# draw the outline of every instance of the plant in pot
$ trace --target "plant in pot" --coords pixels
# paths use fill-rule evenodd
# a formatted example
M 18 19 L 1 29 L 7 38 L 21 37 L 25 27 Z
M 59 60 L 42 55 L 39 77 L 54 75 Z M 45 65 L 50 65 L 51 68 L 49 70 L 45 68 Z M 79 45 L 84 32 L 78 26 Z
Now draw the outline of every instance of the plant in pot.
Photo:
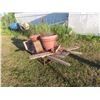
M 54 49 L 55 45 L 56 45 L 57 35 L 51 32 L 50 26 L 48 24 L 44 23 L 43 23 L 38 26 L 38 27 L 40 35 L 40 38 L 44 48 L 46 51 Z
M 33 42 L 37 41 L 39 39 L 40 35 L 39 33 L 38 35 L 38 26 L 36 25 L 31 25 L 30 32 L 30 36 L 31 34 L 30 38 Z

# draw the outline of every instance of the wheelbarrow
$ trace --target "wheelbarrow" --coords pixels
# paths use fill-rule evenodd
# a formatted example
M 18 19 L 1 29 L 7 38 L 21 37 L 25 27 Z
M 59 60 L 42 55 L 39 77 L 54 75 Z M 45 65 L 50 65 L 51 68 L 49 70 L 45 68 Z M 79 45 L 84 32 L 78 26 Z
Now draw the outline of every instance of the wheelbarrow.
M 63 58 L 64 58 L 70 54 L 79 55 L 83 54 L 80 52 L 74 51 L 80 48 L 78 47 L 80 46 L 77 46 L 69 48 L 62 47 L 61 45 L 56 46 L 52 52 L 52 50 L 50 51 L 46 51 L 44 50 L 42 45 L 40 41 L 35 42 L 33 43 L 31 39 L 28 40 L 23 42 L 26 52 L 27 51 L 30 53 L 29 58 L 30 60 L 37 59 L 42 62 L 43 65 L 47 64 L 52 61 L 55 62 L 57 62 L 66 66 L 71 66 L 71 64 L 70 63 L 63 60 Z

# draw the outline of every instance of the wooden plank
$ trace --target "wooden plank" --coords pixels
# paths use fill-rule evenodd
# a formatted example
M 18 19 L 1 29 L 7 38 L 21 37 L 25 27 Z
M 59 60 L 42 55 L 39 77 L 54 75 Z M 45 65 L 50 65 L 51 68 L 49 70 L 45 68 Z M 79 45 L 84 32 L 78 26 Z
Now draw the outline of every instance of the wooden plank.
M 69 54 L 80 55 L 82 54 L 82 52 L 72 51 L 80 48 L 77 46 L 73 48 L 61 48 L 64 50 L 61 52 L 65 51 L 71 53 Z
M 49 52 L 45 52 L 43 53 L 35 54 L 30 56 L 30 58 L 29 56 L 30 60 L 39 58 L 43 58 L 47 56 L 53 55 L 54 53 Z
M 70 66 L 70 63 L 64 61 L 53 56 L 48 56 L 47 58 L 53 61 L 58 62 L 64 65 Z
M 64 58 L 70 54 L 70 52 L 63 51 L 59 51 L 53 55 L 56 57 L 63 58 Z
M 26 43 L 28 41 L 24 41 L 23 43 L 26 50 L 28 50 Z
M 72 48 L 68 48 L 62 47 L 63 50 L 70 51 L 74 50 L 79 49 L 79 46 L 76 46 Z
M 77 55 L 81 55 L 82 53 L 83 52 L 72 51 L 68 51 L 72 54 Z
M 40 41 L 38 40 L 34 42 L 33 42 L 35 49 L 37 53 L 40 53 L 44 51 Z
M 56 54 L 58 50 L 59 50 L 61 46 L 60 44 L 55 51 Z

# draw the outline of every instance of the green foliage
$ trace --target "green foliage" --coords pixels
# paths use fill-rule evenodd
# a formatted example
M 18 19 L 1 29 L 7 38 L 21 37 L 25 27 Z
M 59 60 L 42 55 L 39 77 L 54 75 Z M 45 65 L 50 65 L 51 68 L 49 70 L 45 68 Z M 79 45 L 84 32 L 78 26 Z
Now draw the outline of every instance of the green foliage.
M 24 31 L 23 30 L 23 35 L 27 36 L 28 37 L 33 34 L 35 34 L 35 25 L 30 24 L 29 29 L 30 30 Z
M 49 25 L 45 23 L 42 23 L 36 26 L 36 27 L 38 31 L 38 33 L 39 33 L 43 36 L 52 34 L 51 33 L 50 26 Z
M 86 39 L 90 41 L 91 40 L 93 39 L 94 35 L 92 33 L 88 33 Z
M 92 34 L 84 35 L 77 34 L 78 39 L 77 37 L 77 39 L 82 40 L 91 41 L 95 42 L 96 41 L 100 41 L 100 36 L 96 36 Z
M 15 16 L 14 13 L 8 13 L 4 15 L 1 19 L 2 30 L 3 30 L 7 29 L 9 24 L 15 22 L 16 22 Z
M 51 35 L 52 34 L 50 25 L 49 25 L 45 23 L 40 23 L 42 24 L 35 25 L 31 25 L 30 31 L 29 34 L 31 31 L 31 34 L 41 34 L 43 36 L 47 35 Z
M 6 28 L 2 34 L 3 35 L 13 36 L 17 38 L 18 36 L 22 34 L 22 32 L 15 31 L 7 29 Z
M 63 41 L 67 39 L 66 38 L 72 35 L 73 35 L 73 33 L 72 28 L 68 27 L 69 26 L 58 24 L 60 25 L 49 25 L 45 23 L 40 23 L 42 24 L 34 25 L 30 25 L 30 30 L 29 28 L 28 34 L 31 34 L 29 35 L 34 34 L 41 34 L 42 36 L 54 34 L 57 34 L 59 38 Z
M 65 25 L 55 25 L 51 26 L 51 29 L 54 33 L 58 35 L 61 40 L 61 41 L 65 41 L 67 37 L 68 37 L 73 34 L 72 31 L 72 29 Z
M 1 19 L 1 32 L 2 34 L 11 35 L 12 37 L 12 35 L 16 37 L 18 37 L 18 35 L 22 32 L 17 31 L 13 31 L 9 29 L 8 28 L 9 24 L 16 22 L 15 13 L 6 13 L 8 14 L 4 14 L 4 15 Z
M 27 31 L 29 35 L 36 34 L 41 34 L 42 36 L 49 35 L 51 34 L 50 30 L 50 26 L 49 25 L 45 23 L 40 23 L 42 24 L 34 25 L 30 24 L 30 29 Z
M 31 23 L 30 28 L 29 30 L 24 32 L 24 36 L 25 35 L 28 37 L 33 34 L 41 34 L 42 36 L 54 34 L 57 34 L 59 39 L 59 42 L 66 42 L 67 41 L 68 43 L 69 39 L 71 41 L 83 40 L 83 39 L 87 41 L 94 41 L 95 44 L 95 41 L 100 40 L 100 38 L 98 35 L 97 37 L 95 36 L 91 33 L 90 33 L 87 35 L 80 35 L 75 33 L 72 29 L 72 28 L 65 25 L 60 24 L 56 25 L 49 25 L 45 23 L 43 23 L 36 25 L 32 25 Z
M 11 23 L 16 21 L 14 15 L 14 13 L 7 13 L 9 14 L 5 14 L 2 18 L 1 24 L 3 28 L 2 31 L 2 33 L 6 33 L 6 34 L 18 36 L 20 34 L 22 34 L 27 37 L 30 37 L 30 35 L 35 34 L 41 34 L 43 36 L 48 35 L 57 34 L 59 39 L 59 42 L 64 42 L 75 41 L 73 42 L 80 40 L 93 41 L 95 45 L 96 41 L 100 41 L 100 36 L 94 36 L 93 33 L 88 33 L 88 35 L 84 36 L 86 35 L 81 35 L 77 34 L 73 31 L 71 27 L 69 27 L 66 25 L 59 24 L 55 25 L 48 25 L 47 23 L 43 23 L 36 25 L 30 24 L 30 26 L 29 30 L 21 32 L 20 31 L 16 32 L 18 31 L 12 31 L 7 29 L 7 28 L 10 22 Z

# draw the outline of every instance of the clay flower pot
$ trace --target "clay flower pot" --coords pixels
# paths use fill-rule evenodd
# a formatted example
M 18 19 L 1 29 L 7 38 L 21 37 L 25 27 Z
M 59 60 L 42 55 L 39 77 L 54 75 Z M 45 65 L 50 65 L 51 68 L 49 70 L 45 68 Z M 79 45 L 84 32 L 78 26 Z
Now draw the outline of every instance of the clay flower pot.
M 53 49 L 55 47 L 57 38 L 57 35 L 53 35 L 49 36 L 41 36 L 40 38 L 44 48 L 45 48 L 46 51 Z
M 40 36 L 41 35 L 38 34 L 30 36 L 30 38 L 33 42 L 37 41 Z

